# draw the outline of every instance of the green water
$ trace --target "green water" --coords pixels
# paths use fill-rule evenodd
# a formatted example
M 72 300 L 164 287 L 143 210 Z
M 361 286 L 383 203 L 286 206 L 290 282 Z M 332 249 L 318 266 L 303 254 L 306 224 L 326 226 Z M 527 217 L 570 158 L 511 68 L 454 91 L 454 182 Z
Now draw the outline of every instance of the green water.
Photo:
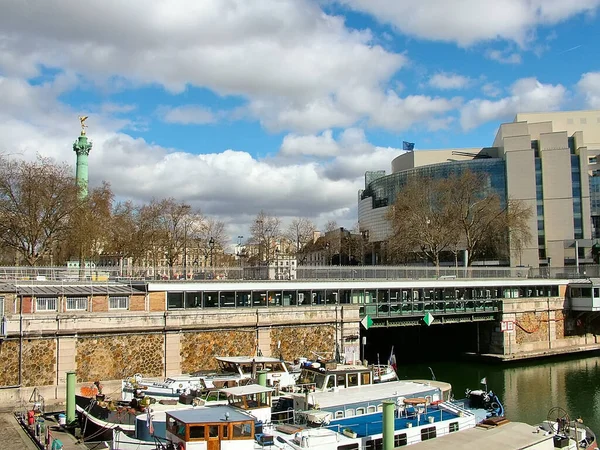
M 498 394 L 504 405 L 507 419 L 534 424 L 546 419 L 550 408 L 557 406 L 566 410 L 571 418 L 581 417 L 593 431 L 600 434 L 600 356 L 553 359 L 529 362 L 513 363 L 508 365 L 472 362 L 434 362 L 403 365 L 399 362 L 398 371 L 400 379 L 431 379 L 430 366 L 437 380 L 446 381 L 452 384 L 455 398 L 462 398 L 467 388 L 475 389 L 480 387 L 480 380 L 485 377 L 489 388 Z

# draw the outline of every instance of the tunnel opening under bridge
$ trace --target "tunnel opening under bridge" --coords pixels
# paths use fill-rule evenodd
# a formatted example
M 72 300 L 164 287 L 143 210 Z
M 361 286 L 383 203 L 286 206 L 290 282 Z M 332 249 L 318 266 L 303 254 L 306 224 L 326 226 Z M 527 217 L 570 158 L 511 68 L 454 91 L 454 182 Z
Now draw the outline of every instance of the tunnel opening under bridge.
M 492 334 L 496 326 L 495 322 L 489 321 L 462 323 L 409 326 L 381 327 L 362 329 L 360 342 L 362 355 L 370 364 L 377 363 L 387 363 L 393 346 L 397 364 L 420 362 L 455 360 L 466 355 L 475 355 L 489 353 L 492 339 Z

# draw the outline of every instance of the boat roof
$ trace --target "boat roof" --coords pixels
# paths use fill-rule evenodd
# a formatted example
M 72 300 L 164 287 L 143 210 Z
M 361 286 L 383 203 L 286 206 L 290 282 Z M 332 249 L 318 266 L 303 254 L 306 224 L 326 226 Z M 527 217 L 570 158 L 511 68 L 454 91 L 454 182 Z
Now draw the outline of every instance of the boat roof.
M 430 380 L 412 379 L 414 380 L 409 380 L 416 383 L 420 383 L 431 386 L 436 387 L 445 392 L 451 390 L 453 386 L 449 383 L 441 381 L 435 380 Z
M 168 411 L 167 414 L 177 420 L 186 424 L 220 422 L 236 422 L 254 420 L 253 417 L 227 405 L 220 405 L 218 406 L 212 406 L 181 410 L 177 411 Z
M 344 372 L 364 372 L 373 370 L 370 367 L 362 365 L 341 364 L 337 364 L 335 368 L 326 369 L 325 366 L 326 363 L 322 362 L 319 362 L 320 366 L 319 367 L 307 366 L 302 367 L 302 369 L 313 371 L 325 374 L 339 373 Z
M 250 395 L 260 393 L 274 392 L 272 388 L 254 384 L 244 386 L 239 386 L 228 388 L 220 389 L 220 392 L 237 396 Z
M 416 450 L 426 450 L 430 449 L 441 450 L 455 450 L 458 448 L 484 448 L 487 450 L 497 450 L 520 449 L 540 443 L 547 440 L 553 441 L 553 434 L 548 435 L 542 432 L 536 434 L 536 427 L 524 423 L 516 422 L 511 422 L 492 428 L 487 428 L 477 427 L 450 434 L 426 441 L 415 444 L 413 448 Z M 552 444 L 549 448 L 553 448 Z
M 257 356 L 252 357 L 246 356 L 218 356 L 214 358 L 219 361 L 232 363 L 236 364 L 249 363 L 259 363 L 274 362 L 283 363 L 281 359 L 273 357 Z
M 309 401 L 319 405 L 321 409 L 334 406 L 356 403 L 372 400 L 376 400 L 401 396 L 408 397 L 438 389 L 436 386 L 410 381 L 392 381 L 388 382 L 340 389 L 336 391 L 316 392 L 309 394 Z M 304 398 L 306 394 L 292 394 L 298 397 Z

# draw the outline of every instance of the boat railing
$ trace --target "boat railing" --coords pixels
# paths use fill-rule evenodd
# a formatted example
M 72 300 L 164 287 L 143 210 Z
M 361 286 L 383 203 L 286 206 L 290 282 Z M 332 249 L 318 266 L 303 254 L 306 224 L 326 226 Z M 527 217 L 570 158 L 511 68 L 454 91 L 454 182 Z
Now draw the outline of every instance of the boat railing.
M 296 384 L 285 388 L 281 388 L 281 390 L 285 392 L 298 393 L 308 393 L 317 391 L 317 387 L 316 383 L 304 383 L 302 384 Z

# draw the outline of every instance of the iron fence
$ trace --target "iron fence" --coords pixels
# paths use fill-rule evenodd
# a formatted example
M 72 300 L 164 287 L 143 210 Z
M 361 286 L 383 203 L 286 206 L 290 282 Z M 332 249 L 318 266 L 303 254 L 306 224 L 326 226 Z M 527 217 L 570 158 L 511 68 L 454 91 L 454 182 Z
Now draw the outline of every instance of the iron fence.
M 62 282 L 93 281 L 105 282 L 116 281 L 124 282 L 141 281 L 195 281 L 280 280 L 363 280 L 476 279 L 519 278 L 541 278 L 570 279 L 600 277 L 600 265 L 587 265 L 579 268 L 573 267 L 532 268 L 526 267 L 484 267 L 478 266 L 466 267 L 384 266 L 301 266 L 284 274 L 276 273 L 267 266 L 243 267 L 224 267 L 184 268 L 179 266 L 154 268 L 144 267 L 130 267 L 121 269 L 117 267 L 98 267 L 81 269 L 62 267 L 0 267 L 0 279 L 6 282 L 17 281 L 58 281 Z

